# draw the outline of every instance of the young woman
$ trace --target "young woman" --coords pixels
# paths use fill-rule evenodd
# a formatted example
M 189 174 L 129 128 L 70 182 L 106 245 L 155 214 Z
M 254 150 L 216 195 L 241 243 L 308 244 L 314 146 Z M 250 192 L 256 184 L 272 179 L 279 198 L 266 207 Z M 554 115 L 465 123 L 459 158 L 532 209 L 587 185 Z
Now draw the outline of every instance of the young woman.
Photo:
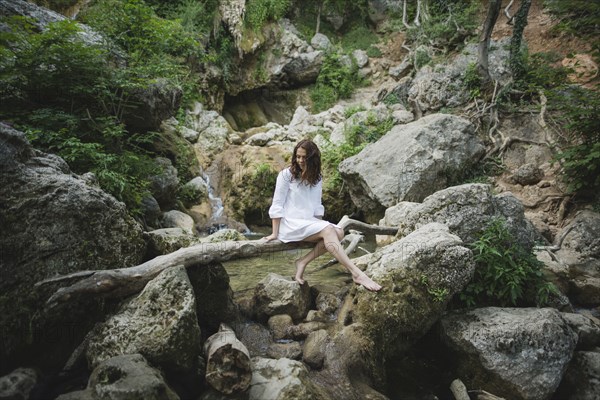
M 283 242 L 302 241 L 315 242 L 316 246 L 308 253 L 295 261 L 296 272 L 294 280 L 304 285 L 303 274 L 308 263 L 326 252 L 330 252 L 352 275 L 353 281 L 372 291 L 380 290 L 381 286 L 368 277 L 364 272 L 357 268 L 343 250 L 340 241 L 344 236 L 343 229 L 333 224 L 321 219 L 324 214 L 324 208 L 321 203 L 322 190 L 321 157 L 318 147 L 311 140 L 301 140 L 295 147 L 292 155 L 291 166 L 281 171 L 278 176 L 272 204 L 269 210 L 269 214 L 272 220 L 272 234 L 266 237 L 267 241 L 278 239 Z

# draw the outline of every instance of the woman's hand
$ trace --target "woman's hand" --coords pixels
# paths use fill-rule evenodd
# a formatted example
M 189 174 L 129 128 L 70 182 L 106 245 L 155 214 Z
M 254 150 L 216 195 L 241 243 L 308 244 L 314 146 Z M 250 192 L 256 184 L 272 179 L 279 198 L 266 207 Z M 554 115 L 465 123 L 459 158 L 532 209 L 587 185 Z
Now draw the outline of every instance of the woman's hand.
M 272 233 L 272 234 L 269 235 L 262 238 L 262 240 L 266 241 L 267 242 L 274 240 L 278 239 L 277 238 L 277 235 Z

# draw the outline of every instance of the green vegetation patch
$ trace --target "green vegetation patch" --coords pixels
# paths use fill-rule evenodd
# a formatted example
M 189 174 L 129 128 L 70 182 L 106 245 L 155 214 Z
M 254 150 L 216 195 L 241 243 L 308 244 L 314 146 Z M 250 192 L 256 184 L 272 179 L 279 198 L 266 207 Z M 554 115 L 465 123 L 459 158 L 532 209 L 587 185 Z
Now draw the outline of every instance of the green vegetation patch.
M 555 287 L 547 281 L 543 273 L 543 263 L 537 260 L 533 253 L 525 249 L 511 233 L 504 219 L 496 219 L 491 222 L 478 239 L 470 245 L 477 264 L 475 274 L 471 282 L 460 295 L 460 299 L 468 306 L 485 306 L 489 305 L 504 306 L 526 306 L 534 304 L 540 306 L 546 305 L 550 294 L 556 291 Z

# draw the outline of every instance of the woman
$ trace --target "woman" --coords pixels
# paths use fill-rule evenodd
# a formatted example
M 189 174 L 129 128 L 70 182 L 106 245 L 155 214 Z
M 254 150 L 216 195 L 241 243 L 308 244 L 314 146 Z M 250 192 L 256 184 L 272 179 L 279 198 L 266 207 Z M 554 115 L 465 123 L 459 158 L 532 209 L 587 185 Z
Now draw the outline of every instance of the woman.
M 272 204 L 269 210 L 269 214 L 272 220 L 272 234 L 266 237 L 267 241 L 278 239 L 283 242 L 302 241 L 315 242 L 316 246 L 308 253 L 295 261 L 296 272 L 294 279 L 300 284 L 304 284 L 303 273 L 308 263 L 328 251 L 352 274 L 353 281 L 372 291 L 379 291 L 382 287 L 372 280 L 362 271 L 354 265 L 341 246 L 340 241 L 344 236 L 343 229 L 322 219 L 324 208 L 321 203 L 322 187 L 321 164 L 321 156 L 318 148 L 311 140 L 301 140 L 295 147 L 292 155 L 291 166 L 281 171 L 278 176 Z

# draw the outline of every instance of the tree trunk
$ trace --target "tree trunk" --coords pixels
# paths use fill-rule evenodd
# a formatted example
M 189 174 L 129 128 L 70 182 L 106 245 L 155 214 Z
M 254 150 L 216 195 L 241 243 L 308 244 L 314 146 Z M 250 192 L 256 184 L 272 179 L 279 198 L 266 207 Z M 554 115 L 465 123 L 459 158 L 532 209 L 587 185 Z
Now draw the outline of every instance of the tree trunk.
M 235 393 L 240 393 L 246 391 L 250 385 L 252 376 L 251 363 L 249 352 L 242 342 L 237 339 L 233 330 L 225 324 L 221 324 L 219 331 L 207 339 L 204 346 L 204 350 L 206 357 L 206 380 L 213 388 L 221 393 L 228 395 Z
M 403 5 L 403 14 L 402 21 L 404 26 L 408 29 L 410 28 L 410 26 L 407 21 L 407 0 L 404 0 Z
M 416 15 L 414 20 L 414 24 L 418 27 L 421 25 L 420 20 L 421 4 L 421 0 L 417 0 L 417 8 Z
M 47 284 L 77 280 L 69 286 L 58 289 L 46 303 L 49 308 L 68 301 L 79 295 L 99 295 L 115 298 L 129 296 L 142 290 L 147 283 L 165 269 L 180 265 L 186 267 L 202 265 L 242 258 L 255 257 L 279 251 L 301 248 L 313 248 L 315 243 L 307 242 L 299 242 L 283 243 L 277 240 L 269 242 L 261 240 L 251 241 L 228 241 L 213 243 L 200 243 L 186 248 L 182 248 L 170 254 L 162 255 L 137 266 L 113 270 L 81 271 L 70 274 L 48 279 L 37 283 L 37 287 Z M 338 224 L 346 231 L 355 228 L 364 232 L 382 235 L 393 235 L 397 234 L 397 228 L 369 225 L 344 216 Z
M 490 0 L 487 15 L 480 38 L 478 50 L 478 63 L 477 67 L 479 75 L 482 80 L 482 84 L 487 84 L 491 79 L 489 72 L 489 63 L 488 54 L 490 41 L 492 33 L 500 12 L 501 6 L 501 0 Z
M 321 13 L 323 5 L 322 3 L 319 3 L 317 13 L 317 20 L 316 24 L 315 35 L 319 33 L 320 29 L 320 25 Z
M 504 13 L 507 19 L 507 24 L 511 25 L 513 21 L 513 17 L 510 14 L 510 9 L 512 6 L 514 2 L 514 0 L 511 0 L 504 10 Z
M 531 5 L 531 0 L 522 0 L 522 3 L 514 17 L 514 28 L 510 46 L 510 68 L 514 79 L 517 79 L 523 75 L 525 71 L 524 61 L 522 56 L 521 47 L 522 39 L 524 30 L 529 20 L 527 20 L 529 9 Z

